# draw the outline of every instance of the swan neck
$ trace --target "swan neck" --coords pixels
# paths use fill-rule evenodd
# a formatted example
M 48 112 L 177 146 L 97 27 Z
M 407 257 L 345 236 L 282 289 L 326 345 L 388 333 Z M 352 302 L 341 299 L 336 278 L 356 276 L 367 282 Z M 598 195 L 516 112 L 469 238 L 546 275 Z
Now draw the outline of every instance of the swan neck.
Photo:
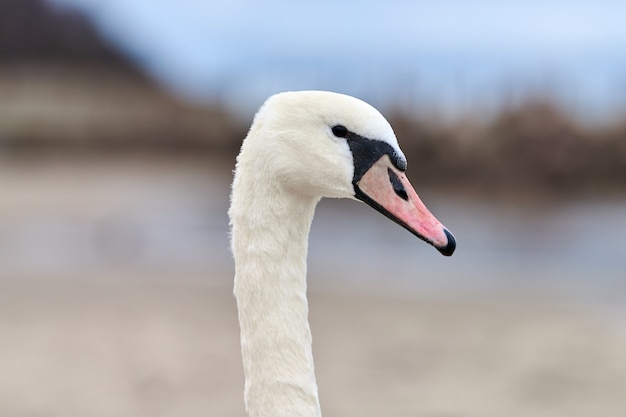
M 279 187 L 261 183 L 245 184 L 235 178 L 230 212 L 232 230 L 231 241 L 236 267 L 234 290 L 237 301 L 241 335 L 241 346 L 245 377 L 245 401 L 249 417 L 317 417 L 321 415 L 314 371 L 306 291 L 306 261 L 309 232 L 317 199 L 291 193 Z

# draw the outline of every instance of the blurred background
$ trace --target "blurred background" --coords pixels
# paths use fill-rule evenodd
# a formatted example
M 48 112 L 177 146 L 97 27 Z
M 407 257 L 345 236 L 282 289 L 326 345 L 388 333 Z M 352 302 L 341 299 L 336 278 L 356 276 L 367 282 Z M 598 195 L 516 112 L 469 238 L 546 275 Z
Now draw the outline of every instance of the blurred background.
M 349 201 L 323 201 L 318 208 L 311 235 L 309 259 L 310 312 L 321 401 L 325 416 L 625 416 L 626 404 L 626 279 L 626 6 L 623 2 L 559 1 L 361 1 L 300 3 L 279 1 L 0 0 L 0 414 L 4 416 L 244 416 L 236 307 L 231 293 L 233 268 L 228 246 L 228 196 L 235 156 L 255 112 L 267 96 L 283 90 L 328 89 L 364 98 L 387 115 L 409 160 L 408 176 L 426 204 L 458 237 L 458 251 L 448 259 L 364 205 Z

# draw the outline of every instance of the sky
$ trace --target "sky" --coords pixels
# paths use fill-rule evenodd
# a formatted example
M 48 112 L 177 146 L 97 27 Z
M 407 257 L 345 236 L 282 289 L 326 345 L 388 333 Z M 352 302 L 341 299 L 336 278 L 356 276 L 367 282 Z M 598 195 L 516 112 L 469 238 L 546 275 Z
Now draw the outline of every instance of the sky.
M 105 35 L 136 59 L 155 77 L 175 91 L 196 99 L 219 98 L 227 103 L 244 109 L 257 105 L 268 95 L 281 90 L 319 88 L 337 90 L 382 103 L 398 100 L 421 101 L 452 111 L 474 106 L 475 101 L 487 106 L 499 96 L 517 94 L 516 90 L 545 89 L 558 96 L 578 111 L 603 112 L 626 106 L 626 10 L 626 2 L 611 0 L 601 2 L 577 0 L 564 1 L 512 0 L 371 1 L 367 0 L 299 2 L 279 0 L 252 1 L 248 0 L 215 1 L 184 0 L 50 0 L 57 4 L 77 6 L 87 12 Z

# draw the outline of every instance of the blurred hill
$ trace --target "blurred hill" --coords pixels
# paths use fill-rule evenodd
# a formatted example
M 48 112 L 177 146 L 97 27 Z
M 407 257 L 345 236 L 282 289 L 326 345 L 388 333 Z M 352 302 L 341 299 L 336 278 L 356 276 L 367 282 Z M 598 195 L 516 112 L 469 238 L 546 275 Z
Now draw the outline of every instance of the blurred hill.
M 127 148 L 166 147 L 170 150 L 211 146 L 219 148 L 233 142 L 233 135 L 242 136 L 240 129 L 235 129 L 228 114 L 216 106 L 189 103 L 168 93 L 150 79 L 131 59 L 108 43 L 94 28 L 91 22 L 78 11 L 53 5 L 41 0 L 5 0 L 0 3 L 0 144 L 7 150 L 49 151 L 68 147 L 93 148 Z
M 0 3 L 0 149 L 4 157 L 26 152 L 109 151 L 175 152 L 210 157 L 223 156 L 232 162 L 248 126 L 237 123 L 235 117 L 219 104 L 195 103 L 173 95 L 151 80 L 135 62 L 101 36 L 87 17 L 77 11 L 40 0 L 5 0 Z M 601 126 L 589 125 L 567 112 L 549 96 L 530 95 L 526 98 L 508 106 L 503 99 L 502 110 L 487 118 L 479 107 L 471 114 L 456 120 L 434 117 L 428 110 L 409 104 L 384 113 L 388 116 L 410 161 L 409 175 L 417 177 L 422 185 L 465 191 L 507 195 L 523 193 L 563 196 L 584 193 L 622 193 L 626 185 L 626 117 Z
M 145 77 L 127 57 L 106 43 L 96 31 L 86 17 L 75 10 L 63 7 L 56 7 L 41 0 L 3 0 L 0 4 L 0 64 L 26 64 L 35 65 L 50 64 L 104 67 L 141 78 Z

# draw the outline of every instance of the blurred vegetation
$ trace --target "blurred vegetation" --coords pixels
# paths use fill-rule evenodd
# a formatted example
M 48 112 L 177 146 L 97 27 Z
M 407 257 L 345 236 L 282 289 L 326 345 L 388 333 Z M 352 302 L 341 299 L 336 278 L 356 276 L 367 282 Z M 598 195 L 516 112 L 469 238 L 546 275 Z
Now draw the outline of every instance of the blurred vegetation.
M 0 3 L 0 156 L 5 157 L 33 152 L 104 151 L 178 152 L 209 157 L 220 155 L 233 159 L 248 127 L 239 123 L 220 105 L 191 103 L 172 96 L 152 81 L 124 55 L 107 44 L 85 17 L 71 10 L 55 8 L 40 0 L 6 0 Z M 621 192 L 626 185 L 626 117 L 602 126 L 589 126 L 566 113 L 548 97 L 528 99 L 521 105 L 505 107 L 489 121 L 470 117 L 454 121 L 428 118 L 402 110 L 386 112 L 410 162 L 409 173 L 419 184 L 508 195 L 521 192 L 557 195 Z
M 399 112 L 389 117 L 410 161 L 410 173 L 428 184 L 459 188 L 465 187 L 508 195 L 512 192 L 552 194 L 559 197 L 575 194 L 604 194 L 624 191 L 626 184 L 626 118 L 604 125 L 590 125 L 571 117 L 549 98 L 529 99 L 517 106 L 503 109 L 489 121 L 467 119 L 455 122 L 442 123 Z
M 237 129 L 226 111 L 214 106 L 189 103 L 168 94 L 151 83 L 139 81 L 122 72 L 109 69 L 89 68 L 69 68 L 41 65 L 35 68 L 0 68 L 0 141 L 6 154 L 11 152 L 56 151 L 66 152 L 70 150 L 95 151 L 184 151 L 202 149 L 212 153 L 226 147 L 232 147 L 236 136 L 240 138 L 243 133 Z

